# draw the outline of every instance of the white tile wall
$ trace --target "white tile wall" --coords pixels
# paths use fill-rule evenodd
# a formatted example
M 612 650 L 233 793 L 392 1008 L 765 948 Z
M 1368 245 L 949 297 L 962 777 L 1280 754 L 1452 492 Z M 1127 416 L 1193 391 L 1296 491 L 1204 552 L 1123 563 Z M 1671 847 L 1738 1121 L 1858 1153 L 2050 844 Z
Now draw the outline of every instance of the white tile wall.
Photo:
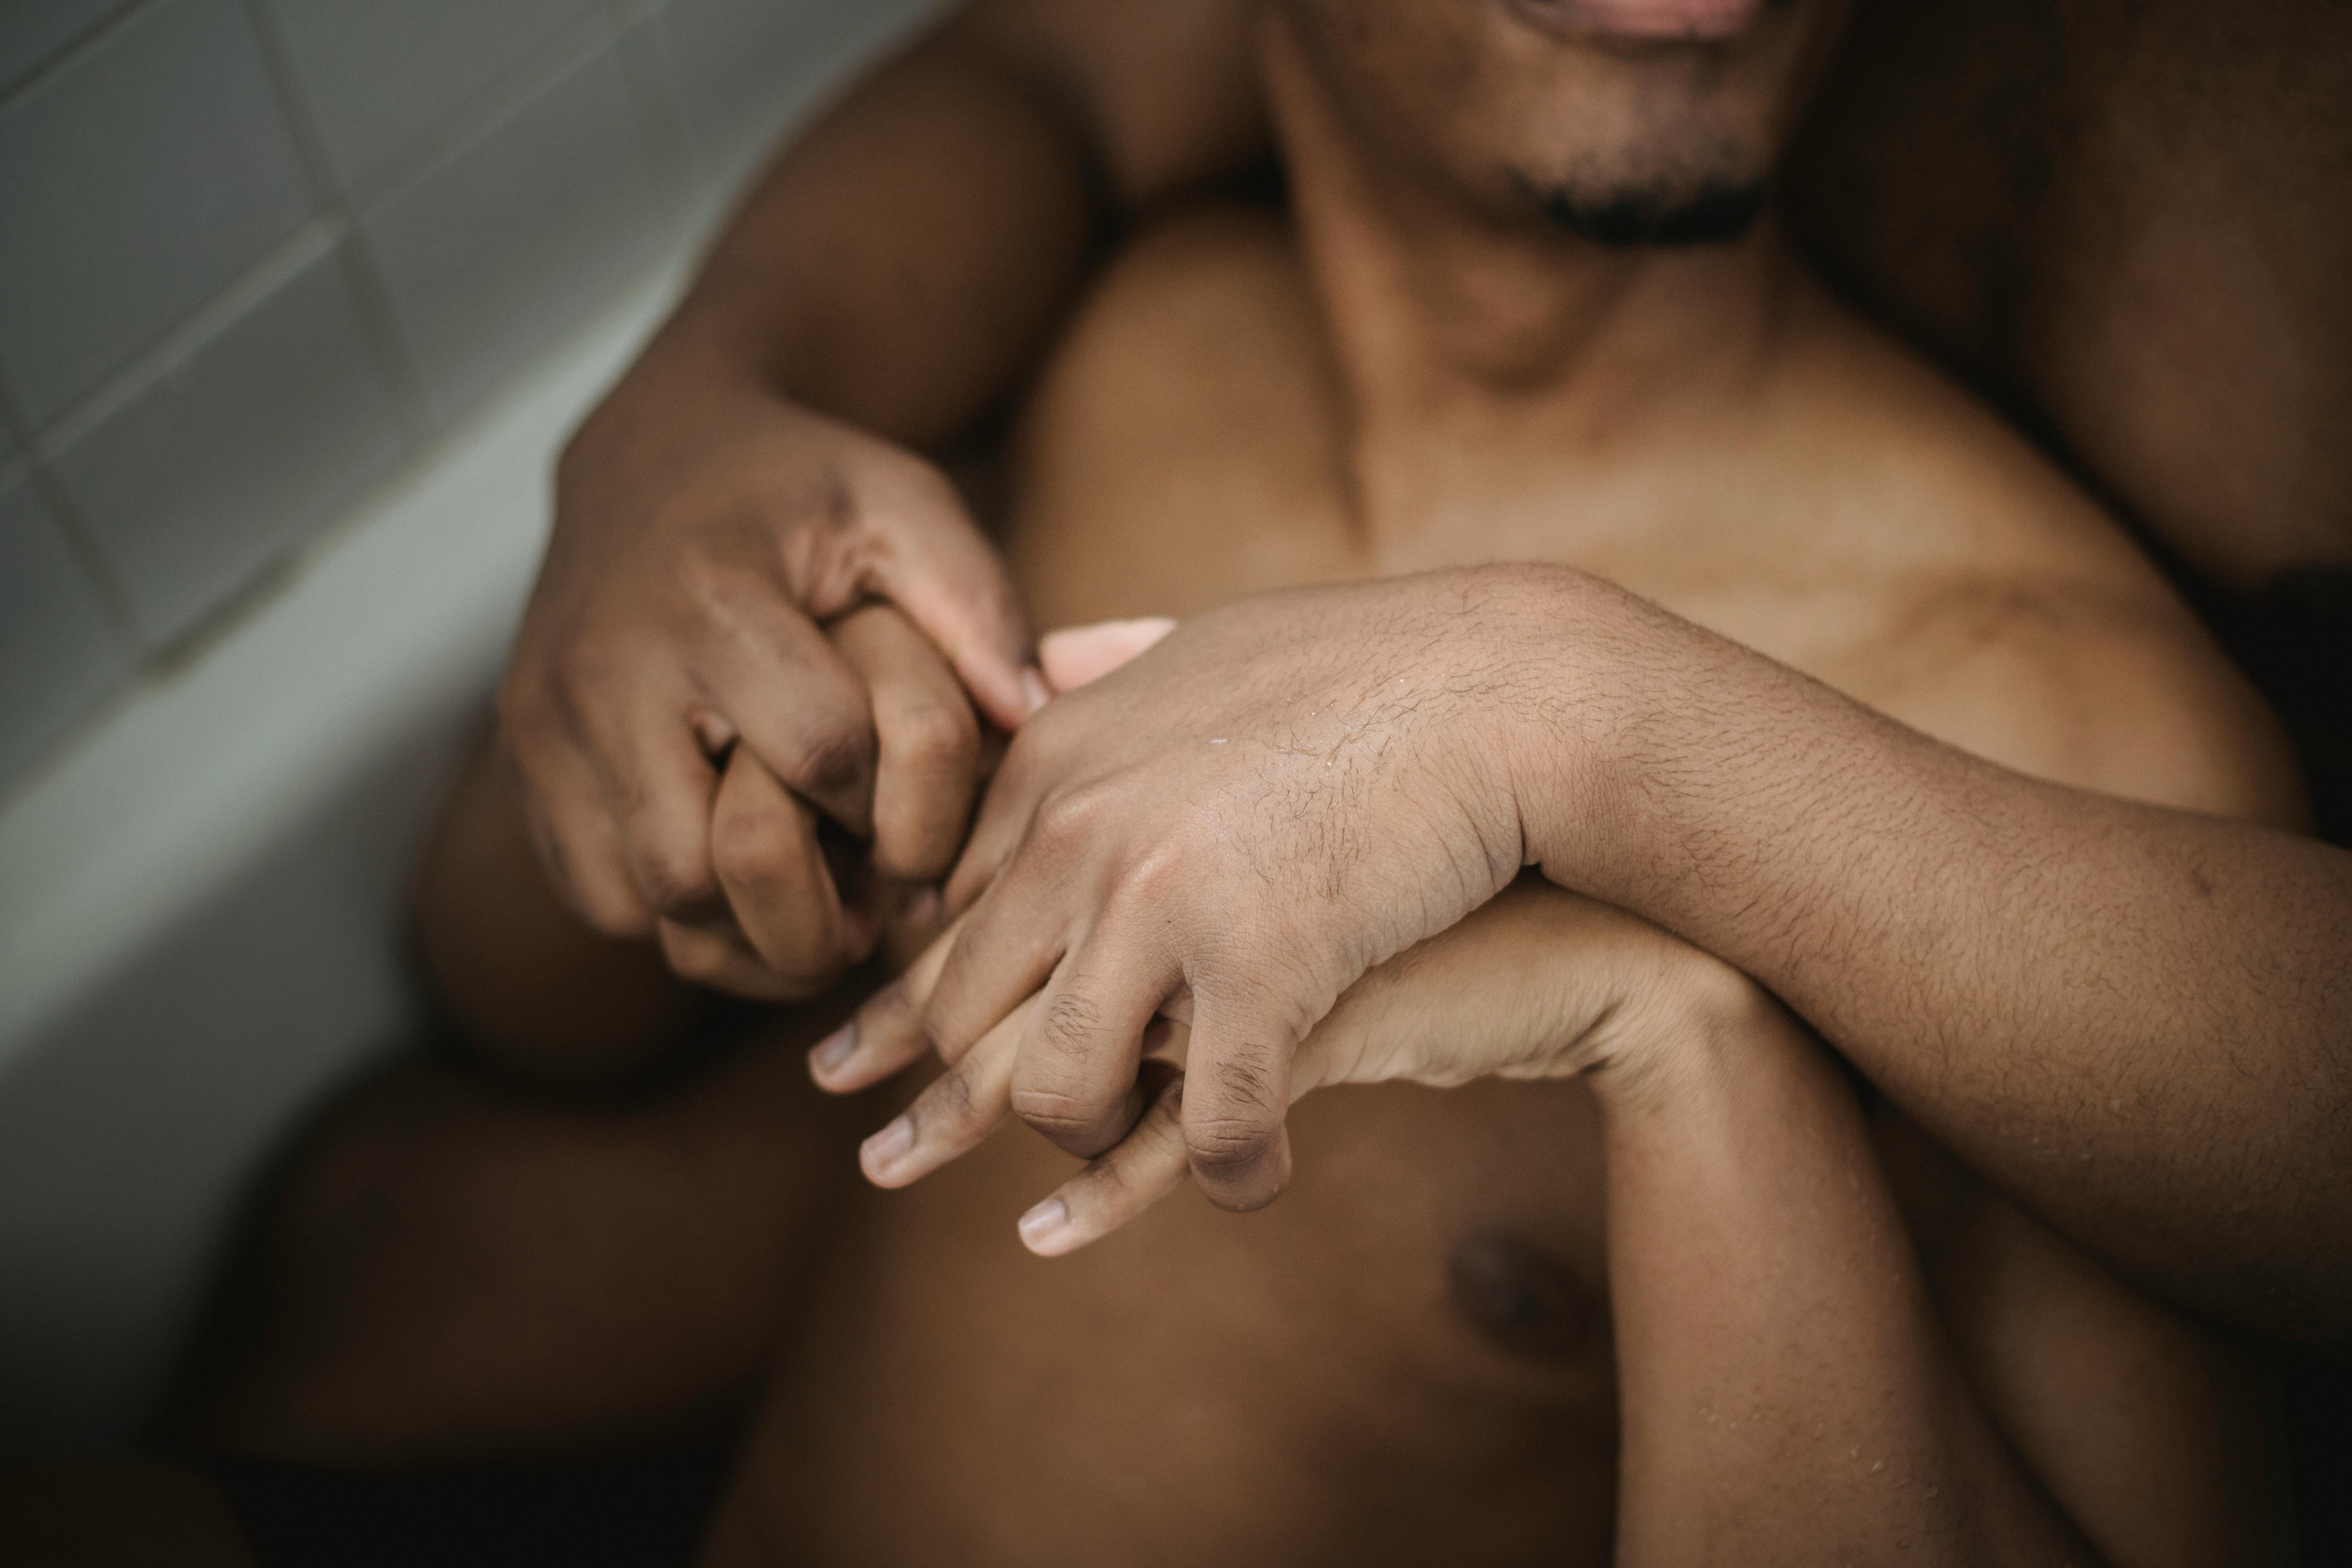
M 131 661 L 93 584 L 26 477 L 0 471 L 0 773 L 24 763 L 127 674 Z
M 451 423 L 530 354 L 544 350 L 589 307 L 649 261 L 665 225 L 684 212 L 689 171 L 656 154 L 614 40 L 609 41 L 507 120 L 462 144 L 365 214 L 362 228 L 379 264 L 396 321 L 421 375 L 428 412 L 437 423 Z
M 25 416 L 37 424 L 57 415 L 152 339 L 178 321 L 300 225 L 313 206 L 251 30 L 235 0 L 163 0 L 107 30 L 64 69 L 42 78 L 0 110 L 0 370 Z
M 562 432 L 651 327 L 730 170 L 929 0 L 0 0 L 0 311 L 68 390 L 27 398 L 0 358 L 0 1458 L 124 1452 L 142 1424 L 244 1194 L 304 1107 L 411 1027 L 416 1014 L 395 943 L 397 895 L 415 834 L 500 658 L 547 520 L 549 469 Z M 256 188 L 293 192 L 287 218 L 251 222 Z M 291 572 L 273 569 L 324 528 L 336 531 Z
M 293 64 L 302 95 L 343 182 L 355 184 L 427 135 L 449 114 L 597 7 L 597 0 L 265 0 Z
M 114 693 L 255 599 L 272 565 L 339 516 L 365 488 L 450 432 L 657 258 L 688 243 L 689 227 L 842 70 L 948 0 L 0 0 L 0 793 L 20 784 Z
M 4 92 L 58 55 L 75 39 L 127 5 L 129 0 L 0 0 L 0 92 Z
M 394 462 L 403 447 L 390 394 L 371 354 L 340 245 L 323 237 L 293 257 L 287 276 L 132 399 L 56 455 L 55 469 L 124 594 L 147 647 L 160 647 L 183 632 Z

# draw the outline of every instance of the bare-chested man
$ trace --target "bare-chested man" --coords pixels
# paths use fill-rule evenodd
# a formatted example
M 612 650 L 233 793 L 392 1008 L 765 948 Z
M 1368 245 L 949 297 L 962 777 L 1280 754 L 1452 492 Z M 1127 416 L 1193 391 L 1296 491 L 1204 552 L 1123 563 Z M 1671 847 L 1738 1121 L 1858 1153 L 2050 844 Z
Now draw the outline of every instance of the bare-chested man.
M 846 1179 L 868 1101 L 821 1101 L 797 1054 L 842 1008 L 795 1014 L 632 1110 L 520 1105 L 486 1082 L 411 1074 L 347 1106 L 311 1150 L 278 1218 L 268 1336 L 219 1413 L 226 1447 L 365 1464 L 587 1447 L 694 1425 L 757 1380 L 759 1418 L 709 1541 L 712 1562 L 1479 1562 L 1773 1556 L 2201 1562 L 2261 1552 L 2263 1506 L 2245 1391 L 2224 1352 L 2042 1230 L 1888 1112 L 1869 1117 L 1817 1042 L 1738 973 L 1622 915 L 1531 884 L 1372 972 L 1310 1035 L 1299 1074 L 1311 1081 L 1422 1080 L 1318 1095 L 1292 1113 L 1298 1171 L 1280 1205 L 1243 1220 L 1188 1192 L 1150 1208 L 1084 1177 L 1015 1238 L 1013 1217 L 1071 1174 L 1070 1155 L 1019 1131 L 971 1147 L 1021 1096 L 1011 1050 L 983 1039 L 863 1149 L 877 1194 Z M 1836 307 L 1785 252 L 1763 184 L 1839 21 L 1834 5 L 1276 0 L 1255 20 L 1254 58 L 1288 181 L 1282 202 L 1203 199 L 1168 214 L 1122 247 L 1051 351 L 1006 443 L 1003 518 L 1024 591 L 1044 624 L 1143 614 L 1202 616 L 1254 590 L 1506 562 L 1564 563 L 1601 574 L 1962 748 L 2074 785 L 2278 823 L 2299 810 L 2284 758 L 2254 703 L 2098 510 L 1987 414 Z M 460 1020 L 509 1062 L 640 1058 L 667 1043 L 684 1005 L 647 957 L 619 958 L 570 922 L 533 862 L 508 764 L 488 759 L 467 784 L 437 844 L 422 902 L 427 949 Z M 730 893 L 795 887 L 809 847 L 730 834 L 782 785 L 737 748 L 718 796 L 713 850 Z M 804 945 L 791 899 L 744 898 L 741 931 L 674 921 L 671 960 L 751 988 L 750 961 Z M 880 605 L 836 620 L 832 647 L 858 674 L 922 667 L 912 629 Z M 814 1066 L 827 1088 L 857 1088 L 910 1055 L 887 1005 Z M 1349 763 L 1347 720 L 1308 711 L 1267 777 Z M 883 738 L 927 734 L 949 773 L 979 741 L 951 725 L 881 724 Z M 1472 615 L 1518 591 L 1521 575 L 1468 574 L 1457 600 Z M 1086 1154 L 1127 1130 L 1054 1120 L 1022 1109 Z M 937 925 L 936 898 L 889 899 L 907 939 Z M 1139 729 L 1187 718 L 1136 701 Z M 1234 1085 L 1192 1085 L 1187 1114 Z

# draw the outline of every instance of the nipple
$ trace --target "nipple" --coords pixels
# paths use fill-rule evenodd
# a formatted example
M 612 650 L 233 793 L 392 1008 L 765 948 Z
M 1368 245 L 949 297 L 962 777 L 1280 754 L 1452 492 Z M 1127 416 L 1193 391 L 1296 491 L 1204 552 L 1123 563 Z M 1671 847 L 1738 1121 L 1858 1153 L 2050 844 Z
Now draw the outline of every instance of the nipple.
M 1559 1257 L 1510 1231 L 1491 1230 L 1473 1234 L 1455 1247 L 1448 1265 L 1450 1300 L 1455 1310 L 1483 1338 L 1507 1353 L 1543 1361 L 1566 1360 L 1582 1351 L 1593 1329 L 1596 1317 L 1583 1286 Z

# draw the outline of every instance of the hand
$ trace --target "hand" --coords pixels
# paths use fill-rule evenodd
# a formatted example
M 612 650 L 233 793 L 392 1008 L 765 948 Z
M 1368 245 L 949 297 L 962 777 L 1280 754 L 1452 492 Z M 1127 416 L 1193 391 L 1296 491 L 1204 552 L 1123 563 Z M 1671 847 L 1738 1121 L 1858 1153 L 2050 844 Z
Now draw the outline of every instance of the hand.
M 553 882 L 592 927 L 610 936 L 657 935 L 680 972 L 772 998 L 810 994 L 865 955 L 876 921 L 834 918 L 845 900 L 814 848 L 816 813 L 872 845 L 873 869 L 884 881 L 933 881 L 951 865 L 979 776 L 971 692 L 997 725 L 1015 725 L 1045 693 L 1026 658 L 1028 633 L 1004 568 L 938 470 L 914 455 L 785 403 L 751 377 L 656 346 L 575 437 L 560 467 L 555 530 L 499 700 L 506 734 L 523 775 L 534 837 Z M 875 599 L 894 605 L 920 636 L 853 616 L 828 637 L 822 624 Z M 729 845 L 756 871 L 787 845 L 794 863 L 780 889 L 729 869 Z M 764 976 L 713 956 L 729 941 L 769 969 Z
M 1014 1113 L 1067 1150 L 1092 1157 L 1114 1145 L 1143 1113 L 1145 1030 L 1163 1013 L 1191 1026 L 1181 1125 L 1192 1172 L 1213 1200 L 1235 1208 L 1270 1202 L 1286 1179 L 1293 1053 L 1340 994 L 1375 965 L 1463 919 L 1517 876 L 1523 857 L 1510 769 L 1511 723 L 1540 702 L 1517 672 L 1517 641 L 1545 610 L 1541 575 L 1504 569 L 1269 595 L 1198 617 L 1115 673 L 1055 700 L 1017 736 L 947 891 L 950 910 L 970 906 L 935 969 L 877 996 L 854 1024 L 856 1050 L 904 1048 L 910 1029 L 951 1064 L 1000 1028 L 1013 1036 L 1006 1089 Z
M 1528 1079 L 1589 1076 L 1606 1103 L 1664 1093 L 1700 1054 L 1685 1047 L 1747 1035 L 1778 1005 L 1747 977 L 1636 918 L 1526 876 L 1458 923 L 1370 971 L 1309 1032 L 1289 1062 L 1288 1104 L 1321 1086 L 1399 1080 L 1451 1088 L 1486 1077 Z M 1020 1234 L 1033 1252 L 1059 1257 L 1111 1233 L 1181 1184 L 1189 1167 L 1182 1122 L 1186 1029 L 1163 1020 L 1146 1034 L 1147 1064 L 1162 1064 L 1150 1105 L 1131 1132 L 1021 1217 Z M 1012 1090 L 1035 1005 L 1033 998 L 950 1065 L 892 1124 L 867 1141 L 862 1158 L 868 1177 L 886 1188 L 907 1185 L 970 1151 L 1012 1117 Z M 950 931 L 858 1019 L 852 1052 L 827 1058 L 821 1045 L 812 1062 L 819 1085 L 842 1094 L 862 1089 L 919 1058 L 928 1047 L 919 1020 L 955 938 Z
M 866 866 L 846 863 L 840 837 L 826 837 L 814 810 L 783 786 L 760 760 L 739 743 L 725 759 L 711 816 L 710 858 L 724 902 L 709 913 L 683 915 L 660 922 L 660 943 L 671 969 L 681 977 L 751 1000 L 787 1002 L 820 995 L 879 943 L 901 969 L 940 931 L 941 901 L 930 878 L 886 875 L 882 853 Z M 968 820 L 976 780 L 1001 747 L 983 738 L 962 690 L 930 643 L 892 605 L 876 605 L 853 611 L 825 633 L 835 652 L 869 687 L 881 748 L 872 812 L 877 843 L 928 845 L 929 865 L 948 859 Z
M 716 918 L 664 921 L 660 938 L 670 967 L 682 977 L 750 999 L 782 1002 L 820 994 L 879 941 L 893 972 L 905 969 L 939 933 L 942 910 L 938 891 L 927 881 L 853 874 L 854 898 L 833 869 L 814 811 L 782 787 L 764 765 L 739 746 L 725 762 L 712 820 L 711 861 L 727 902 Z M 874 809 L 878 837 L 934 840 L 951 850 L 969 816 L 973 762 L 992 763 L 961 690 L 931 646 L 894 607 L 872 605 L 840 620 L 827 633 L 835 650 L 872 689 L 883 749 Z M 1038 660 L 1051 689 L 1073 689 L 1125 662 L 1175 626 L 1157 617 L 1066 630 L 1042 639 Z M 931 756 L 894 757 L 890 748 L 910 735 L 929 737 Z

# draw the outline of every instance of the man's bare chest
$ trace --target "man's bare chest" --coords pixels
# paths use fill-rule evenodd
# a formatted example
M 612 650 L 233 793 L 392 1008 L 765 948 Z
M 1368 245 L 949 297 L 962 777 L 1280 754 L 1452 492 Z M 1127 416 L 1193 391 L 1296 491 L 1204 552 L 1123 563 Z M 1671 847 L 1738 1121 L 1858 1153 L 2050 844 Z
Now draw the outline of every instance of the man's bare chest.
M 1375 429 L 1356 419 L 1329 355 L 1320 312 L 1279 219 L 1270 214 L 1223 213 L 1176 221 L 1119 258 L 1066 332 L 1020 412 L 1010 450 L 1005 542 L 1040 628 L 1102 618 L 1191 615 L 1262 590 L 1514 560 L 1569 564 L 1608 577 L 1687 617 L 1838 683 L 1871 667 L 1906 572 L 1883 569 L 1820 509 L 1790 502 L 1788 475 L 1728 457 L 1702 433 L 1668 451 L 1632 448 L 1600 465 L 1555 462 L 1538 441 L 1485 440 L 1478 431 L 1407 418 Z M 1785 511 L 1804 513 L 1805 528 L 1778 526 Z
M 775 1517 L 809 1532 L 793 1561 L 940 1562 L 943 1542 L 907 1534 L 910 1520 L 954 1540 L 959 1562 L 1033 1561 L 1035 1521 L 1053 1517 L 1081 1561 L 1167 1561 L 1597 1562 L 1605 1557 L 1614 1489 L 1615 1385 L 1602 1240 L 1597 1108 L 1580 1085 L 1486 1083 L 1444 1091 L 1391 1085 L 1326 1091 L 1293 1110 L 1297 1173 L 1280 1201 L 1255 1215 L 1225 1214 L 1185 1189 L 1113 1237 L 1065 1259 L 1039 1260 L 1019 1247 L 1013 1219 L 1073 1163 L 1024 1129 L 1008 1128 L 968 1158 L 907 1191 L 867 1195 L 787 1361 L 753 1464 Z M 1465 1515 L 1485 1521 L 1480 1542 L 1461 1539 Z

